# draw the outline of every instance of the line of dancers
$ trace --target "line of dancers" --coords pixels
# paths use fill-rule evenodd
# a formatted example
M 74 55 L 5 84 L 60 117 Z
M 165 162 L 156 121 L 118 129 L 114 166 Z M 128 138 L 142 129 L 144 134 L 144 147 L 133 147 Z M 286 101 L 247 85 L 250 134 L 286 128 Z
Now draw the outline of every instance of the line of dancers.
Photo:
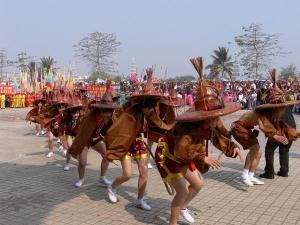
M 215 169 L 222 167 L 219 159 L 208 155 L 209 141 L 226 156 L 233 158 L 238 157 L 244 164 L 241 179 L 247 186 L 261 185 L 265 183 L 259 179 L 255 175 L 262 153 L 257 137 L 259 132 L 257 127 L 272 141 L 285 146 L 300 137 L 300 133 L 281 119 L 283 114 L 289 106 L 300 103 L 300 101 L 291 100 L 276 84 L 276 71 L 272 69 L 271 74 L 273 87 L 261 93 L 260 105 L 253 110 L 247 111 L 238 119 L 233 122 L 229 130 L 225 127 L 221 117 L 235 112 L 241 109 L 241 105 L 237 103 L 224 103 L 220 91 L 214 81 L 206 80 L 203 74 L 203 57 L 197 57 L 190 60 L 199 75 L 194 107 L 179 115 L 175 113 L 178 103 L 176 94 L 173 89 L 168 94 L 158 92 L 153 82 L 153 69 L 146 69 L 147 81 L 142 88 L 137 87 L 135 92 L 127 96 L 127 103 L 121 106 L 118 103 L 118 96 L 113 93 L 109 80 L 106 87 L 106 91 L 102 98 L 91 101 L 86 97 L 86 88 L 79 88 L 68 92 L 62 89 L 46 94 L 35 102 L 35 106 L 27 115 L 26 119 L 37 124 L 37 133 L 40 133 L 39 124 L 48 132 L 49 151 L 47 157 L 53 157 L 54 137 L 59 138 L 66 155 L 66 163 L 63 170 L 69 170 L 71 157 L 78 161 L 78 171 L 79 179 L 74 185 L 79 188 L 83 185 L 88 152 L 93 149 L 102 157 L 99 182 L 107 188 L 108 198 L 112 204 L 118 202 L 117 189 L 132 177 L 132 160 L 136 161 L 139 173 L 136 206 L 144 210 L 151 210 L 151 206 L 145 201 L 144 197 L 148 179 L 148 161 L 152 155 L 158 171 L 170 194 L 174 194 L 170 207 L 169 225 L 176 225 L 180 215 L 190 223 L 194 223 L 194 219 L 187 207 L 203 186 L 204 182 L 203 176 L 210 168 Z M 109 181 L 106 177 L 110 163 L 120 160 L 122 171 L 113 181 Z M 248 151 L 245 163 L 239 146 Z M 154 155 L 151 151 L 151 146 L 154 142 L 158 144 Z

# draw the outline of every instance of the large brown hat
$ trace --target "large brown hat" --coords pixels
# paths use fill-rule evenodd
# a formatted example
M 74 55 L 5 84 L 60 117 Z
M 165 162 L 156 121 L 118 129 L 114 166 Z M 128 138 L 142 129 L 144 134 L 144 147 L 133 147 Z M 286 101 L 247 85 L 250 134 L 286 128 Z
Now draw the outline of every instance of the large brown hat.
M 195 108 L 188 112 L 182 114 L 175 118 L 178 121 L 187 122 L 191 122 L 203 120 L 226 115 L 234 112 L 239 110 L 242 106 L 238 103 L 224 103 L 220 92 L 215 83 L 211 81 L 205 79 L 203 73 L 203 61 L 202 57 L 197 57 L 190 60 L 194 66 L 200 78 L 197 91 L 195 102 Z
M 111 87 L 111 82 L 109 81 L 107 81 L 106 86 L 106 90 L 100 101 L 94 104 L 91 104 L 92 109 L 93 108 L 108 109 L 117 109 L 122 107 L 116 103 L 113 99 L 114 98 Z
M 137 88 L 136 92 L 129 96 L 128 97 L 129 100 L 133 101 L 137 101 L 147 99 L 157 99 L 166 98 L 166 97 L 157 91 L 156 91 L 154 86 L 153 83 L 153 70 L 152 68 L 148 68 L 147 70 L 146 68 L 147 80 L 143 90 L 141 91 L 137 90 L 139 89 Z
M 262 94 L 260 101 L 261 104 L 259 106 L 255 107 L 255 110 L 269 109 L 272 108 L 284 107 L 297 104 L 300 104 L 300 100 L 288 100 L 290 99 L 288 96 L 288 95 L 278 88 L 276 80 L 276 69 L 272 69 L 270 73 L 273 84 L 273 87 L 272 87 L 263 93 Z
M 74 95 L 74 93 L 70 93 L 68 103 L 68 107 L 63 110 L 64 111 L 75 110 L 79 110 L 84 107 L 83 106 L 83 105 L 79 97 Z
M 59 106 L 61 105 L 65 105 L 65 106 L 69 104 L 70 99 L 69 97 L 69 93 L 63 89 L 56 89 L 51 93 L 50 94 L 50 104 L 53 105 Z

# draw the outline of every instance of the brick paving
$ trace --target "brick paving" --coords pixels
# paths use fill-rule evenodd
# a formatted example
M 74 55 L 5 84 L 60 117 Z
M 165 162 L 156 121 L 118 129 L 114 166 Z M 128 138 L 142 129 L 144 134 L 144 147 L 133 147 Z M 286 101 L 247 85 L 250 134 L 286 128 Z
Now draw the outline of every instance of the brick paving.
M 55 157 L 51 159 L 46 159 L 47 137 L 35 137 L 34 132 L 34 125 L 26 123 L 23 119 L 28 109 L 7 109 L 0 112 L 0 224 L 7 225 L 23 225 L 47 224 L 64 225 L 69 224 L 76 225 L 109 224 L 113 225 L 122 224 L 166 224 L 169 216 L 169 208 L 171 197 L 167 193 L 156 169 L 150 170 L 150 177 L 147 189 L 147 201 L 152 207 L 152 211 L 145 211 L 135 208 L 133 203 L 136 198 L 138 172 L 134 164 L 133 169 L 133 178 L 117 190 L 120 201 L 116 204 L 110 204 L 107 198 L 106 189 L 98 185 L 100 158 L 95 152 L 90 150 L 88 160 L 89 164 L 86 171 L 86 182 L 83 188 L 77 190 L 73 185 L 77 178 L 76 161 L 69 172 L 63 171 L 64 159 L 61 153 L 55 151 Z M 240 176 L 242 166 L 238 159 L 230 159 L 222 157 L 223 166 L 220 170 L 208 172 L 205 176 L 205 186 L 193 201 L 190 208 L 196 220 L 195 224 L 259 224 L 263 225 L 268 224 L 300 224 L 300 142 L 296 141 L 291 148 L 290 157 L 290 173 L 288 178 L 277 177 L 273 180 L 266 180 L 264 186 L 247 187 L 241 183 Z M 120 173 L 120 166 L 111 165 L 107 177 L 111 179 Z M 224 118 L 227 127 L 242 112 L 237 113 Z M 211 147 L 210 153 L 217 157 L 220 153 Z M 263 158 L 257 173 L 261 173 L 265 163 Z M 278 171 L 278 153 L 275 153 L 275 167 Z M 264 137 L 260 133 L 260 143 L 264 147 Z M 298 128 L 300 123 L 300 117 L 296 116 Z M 185 224 L 183 220 L 179 224 Z

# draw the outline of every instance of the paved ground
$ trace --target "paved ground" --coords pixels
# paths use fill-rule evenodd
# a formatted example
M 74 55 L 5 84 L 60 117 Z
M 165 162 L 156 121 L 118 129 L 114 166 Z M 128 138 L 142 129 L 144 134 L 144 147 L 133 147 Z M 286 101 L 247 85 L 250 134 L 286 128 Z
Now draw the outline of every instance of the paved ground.
M 45 159 L 47 141 L 46 137 L 34 137 L 33 125 L 22 120 L 28 109 L 8 109 L 0 111 L 0 224 L 6 225 L 18 224 L 73 224 L 166 224 L 169 216 L 169 208 L 171 197 L 167 193 L 156 169 L 150 170 L 150 179 L 147 191 L 147 200 L 153 209 L 149 212 L 136 209 L 132 202 L 136 199 L 137 170 L 134 165 L 134 175 L 132 179 L 117 191 L 121 200 L 116 204 L 111 204 L 107 201 L 106 190 L 97 184 L 100 157 L 94 152 L 90 151 L 88 159 L 89 163 L 86 173 L 86 185 L 80 189 L 72 187 L 78 176 L 75 165 L 67 173 L 62 170 L 64 159 L 60 153 L 56 153 L 53 159 Z M 190 208 L 194 215 L 197 224 L 280 224 L 300 224 L 300 154 L 299 150 L 300 142 L 296 141 L 291 149 L 290 158 L 290 178 L 277 177 L 273 180 L 267 180 L 265 185 L 248 188 L 242 184 L 239 177 L 242 166 L 238 160 L 223 158 L 222 161 L 224 166 L 221 170 L 208 172 L 205 176 L 205 186 L 192 203 Z M 120 167 L 112 165 L 107 176 L 112 179 L 120 172 Z M 226 117 L 225 121 L 227 125 L 242 112 Z M 264 147 L 264 137 L 260 135 L 260 142 Z M 259 174 L 264 166 L 264 159 L 260 165 Z M 278 169 L 278 153 L 276 155 L 276 169 Z M 210 154 L 219 155 L 216 150 L 212 150 Z M 300 117 L 296 116 L 297 122 L 300 123 Z

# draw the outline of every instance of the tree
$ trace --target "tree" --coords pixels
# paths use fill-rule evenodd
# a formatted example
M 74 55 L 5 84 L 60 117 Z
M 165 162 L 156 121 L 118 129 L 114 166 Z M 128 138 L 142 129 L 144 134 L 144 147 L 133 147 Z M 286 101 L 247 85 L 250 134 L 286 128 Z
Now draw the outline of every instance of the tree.
M 196 79 L 194 76 L 190 75 L 185 75 L 181 76 L 177 76 L 172 78 L 167 79 L 168 82 L 186 82 L 184 81 L 188 82 L 195 81 Z
M 212 59 L 213 57 L 213 61 L 211 65 L 206 66 L 206 69 L 210 69 L 210 77 L 215 77 L 221 74 L 221 77 L 224 78 L 224 74 L 225 72 L 227 73 L 232 70 L 233 63 L 231 60 L 231 56 L 229 56 L 228 51 L 229 53 L 229 49 L 224 47 L 218 47 L 218 49 L 213 51 L 214 55 L 211 55 Z
M 49 72 L 55 63 L 54 59 L 52 58 L 54 57 L 49 56 L 47 57 L 43 57 L 40 59 L 42 64 L 42 68 L 46 70 L 47 74 Z
M 78 42 L 78 44 L 74 45 L 76 55 L 88 63 L 92 66 L 93 71 L 102 72 L 109 72 L 114 71 L 114 66 L 117 64 L 111 58 L 116 54 L 121 43 L 117 39 L 116 35 L 112 33 L 93 32 L 89 34 Z
M 31 60 L 27 66 L 28 67 L 31 81 L 33 81 L 35 73 L 36 73 L 37 67 L 36 62 L 32 61 Z
M 255 76 L 256 79 L 261 78 L 263 73 L 268 69 L 270 64 L 273 57 L 280 56 L 287 53 L 282 51 L 278 44 L 279 40 L 279 34 L 268 34 L 263 32 L 261 26 L 257 24 L 252 24 L 248 27 L 242 27 L 244 34 L 235 37 L 235 41 L 240 48 L 239 56 L 241 56 L 241 64 L 244 68 L 245 72 L 249 76 Z
M 281 68 L 280 75 L 279 74 L 280 79 L 286 80 L 291 79 L 296 77 L 297 71 L 296 66 L 292 64 L 289 65 L 285 67 Z

